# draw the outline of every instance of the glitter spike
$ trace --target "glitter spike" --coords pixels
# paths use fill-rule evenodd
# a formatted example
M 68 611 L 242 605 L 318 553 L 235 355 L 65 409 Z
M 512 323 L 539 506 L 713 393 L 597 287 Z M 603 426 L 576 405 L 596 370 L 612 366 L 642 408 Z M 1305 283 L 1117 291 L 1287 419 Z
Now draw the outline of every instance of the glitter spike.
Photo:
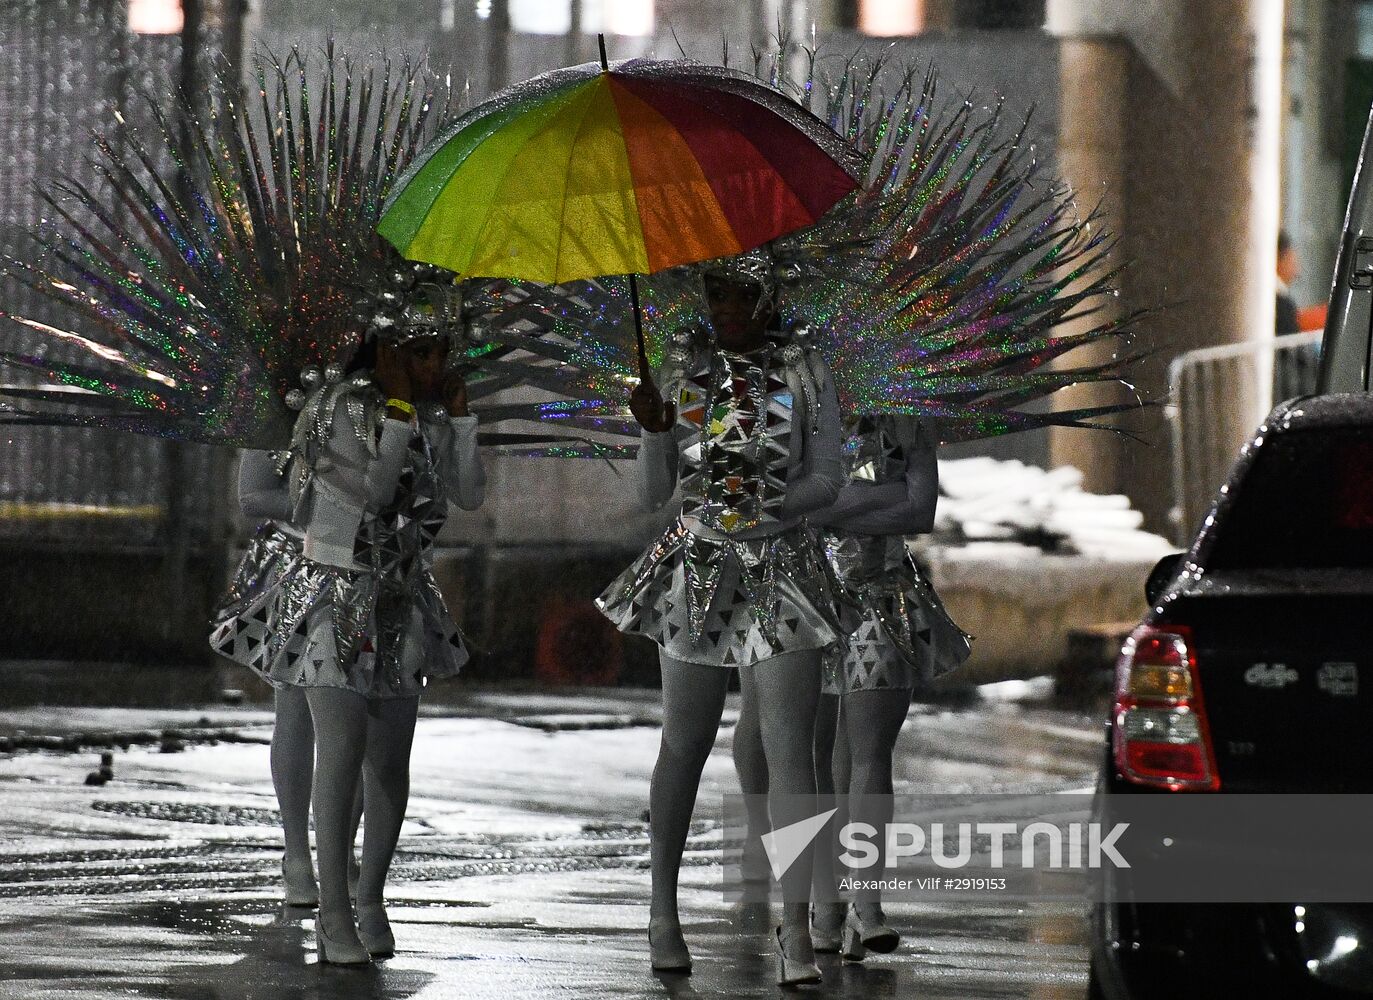
M 116 200 L 114 205 L 74 179 L 55 181 L 46 195 L 53 221 L 32 231 L 33 259 L 0 258 L 4 279 L 34 289 L 58 307 L 62 327 L 0 310 L 0 318 L 24 339 L 0 353 L 0 363 L 37 373 L 48 385 L 10 387 L 5 421 L 111 427 L 168 437 L 259 448 L 284 447 L 295 416 L 284 403 L 304 367 L 344 359 L 356 344 L 355 291 L 380 274 L 393 253 L 373 230 L 391 183 L 452 106 L 450 89 L 423 65 L 356 69 L 329 44 L 318 63 L 295 48 L 282 60 L 264 51 L 254 66 L 258 95 L 251 103 L 240 102 L 236 74 L 221 66 L 212 75 L 210 105 L 199 113 L 184 99 L 166 109 L 150 101 L 151 127 L 139 133 L 119 118 L 94 144 L 96 168 Z M 64 352 L 27 349 L 34 337 Z

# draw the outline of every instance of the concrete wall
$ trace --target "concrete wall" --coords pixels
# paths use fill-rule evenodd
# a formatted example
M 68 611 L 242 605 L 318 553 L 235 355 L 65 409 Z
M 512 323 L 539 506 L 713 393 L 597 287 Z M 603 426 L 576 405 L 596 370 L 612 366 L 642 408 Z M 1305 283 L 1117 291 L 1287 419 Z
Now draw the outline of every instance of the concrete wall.
M 0 563 L 0 602 L 4 609 L 0 641 L 0 660 L 102 661 L 153 664 L 208 664 L 212 659 L 207 642 L 209 613 L 220 591 L 225 568 L 217 553 L 192 555 L 179 579 L 167 552 L 155 550 L 92 549 L 70 543 L 65 547 L 22 548 L 10 542 Z
M 1060 670 L 1068 650 L 1070 632 L 1109 624 L 1120 624 L 1124 632 L 1148 610 L 1142 590 L 1154 558 L 1064 556 L 1032 553 L 1011 560 L 1000 554 L 985 555 L 974 550 L 932 548 L 925 553 L 934 583 L 951 617 L 974 637 L 972 656 L 942 684 L 956 686 L 1051 674 Z

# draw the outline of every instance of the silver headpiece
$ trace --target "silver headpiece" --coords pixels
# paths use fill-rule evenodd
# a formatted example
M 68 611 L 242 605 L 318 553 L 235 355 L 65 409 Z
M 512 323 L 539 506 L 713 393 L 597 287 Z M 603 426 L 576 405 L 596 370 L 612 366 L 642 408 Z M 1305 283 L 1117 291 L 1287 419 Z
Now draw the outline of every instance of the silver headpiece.
M 708 260 L 698 266 L 702 278 L 713 277 L 761 285 L 766 296 L 771 297 L 776 290 L 775 262 L 769 248 L 765 245 L 741 254 Z
M 431 337 L 443 337 L 455 342 L 460 337 L 463 325 L 462 289 L 454 272 L 426 263 L 399 260 L 384 276 L 375 289 L 363 294 L 359 302 L 358 317 L 363 326 L 365 340 L 382 340 L 394 344 L 403 344 L 413 340 Z
M 696 269 L 703 283 L 706 278 L 711 277 L 739 283 L 756 285 L 760 289 L 757 303 L 754 310 L 755 315 L 764 311 L 765 305 L 777 306 L 777 296 L 781 271 L 769 245 L 764 245 L 737 255 L 712 259 L 697 265 Z

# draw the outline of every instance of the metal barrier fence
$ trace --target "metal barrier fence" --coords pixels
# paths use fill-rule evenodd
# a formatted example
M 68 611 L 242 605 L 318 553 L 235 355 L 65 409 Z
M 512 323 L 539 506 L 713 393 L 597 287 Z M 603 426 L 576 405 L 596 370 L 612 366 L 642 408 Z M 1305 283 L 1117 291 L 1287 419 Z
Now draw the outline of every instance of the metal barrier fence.
M 1259 381 L 1271 367 L 1271 401 L 1275 402 L 1316 391 L 1321 331 L 1279 337 L 1272 341 L 1219 346 L 1191 351 L 1178 356 L 1169 367 L 1169 380 L 1173 398 L 1167 410 L 1172 432 L 1173 474 L 1173 507 L 1171 513 L 1175 543 L 1186 544 L 1200 525 L 1237 456 L 1238 450 L 1254 429 L 1254 418 L 1234 410 L 1236 404 L 1253 398 Z M 1263 399 L 1260 408 L 1266 413 L 1268 400 Z

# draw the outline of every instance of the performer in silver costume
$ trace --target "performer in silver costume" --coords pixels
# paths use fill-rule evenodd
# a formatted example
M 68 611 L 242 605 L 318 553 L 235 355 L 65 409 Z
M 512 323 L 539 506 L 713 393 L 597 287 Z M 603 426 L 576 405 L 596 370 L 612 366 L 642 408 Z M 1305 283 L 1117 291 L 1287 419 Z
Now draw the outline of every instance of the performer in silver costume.
M 381 895 L 408 797 L 408 759 L 420 694 L 430 680 L 456 675 L 468 654 L 432 576 L 433 545 L 451 500 L 470 510 L 482 503 L 485 480 L 477 448 L 476 418 L 468 414 L 465 382 L 442 371 L 450 348 L 448 301 L 457 297 L 435 268 L 398 262 L 387 286 L 404 288 L 406 305 L 398 316 L 377 314 L 350 372 L 308 370 L 302 378 L 307 388 L 290 451 L 269 465 L 256 456 L 246 461 L 240 482 L 241 498 L 278 518 L 261 527 L 242 564 L 211 641 L 218 650 L 254 669 L 277 689 L 278 710 L 290 713 L 274 742 L 273 770 L 286 826 L 288 894 L 310 879 L 307 824 L 311 754 L 320 876 L 318 936 L 322 960 L 354 965 L 395 951 Z M 360 780 L 366 821 L 355 925 L 348 888 Z M 273 484 L 289 460 L 290 491 Z M 312 732 L 313 744 L 301 752 L 301 739 Z
M 276 688 L 278 727 L 273 740 L 272 766 L 286 834 L 285 873 L 289 903 L 308 905 L 315 886 L 309 859 L 308 826 L 312 766 L 321 879 L 319 944 L 324 960 L 349 964 L 394 951 L 382 900 L 382 888 L 403 817 L 408 788 L 408 757 L 420 693 L 429 680 L 455 675 L 468 655 L 431 574 L 432 549 L 450 498 L 469 510 L 481 505 L 484 479 L 476 442 L 476 419 L 466 412 L 466 385 L 455 375 L 439 391 L 448 338 L 430 312 L 415 323 L 390 324 L 365 354 L 376 358 L 376 371 L 363 367 L 371 357 L 355 359 L 353 374 L 308 372 L 304 380 L 314 388 L 298 420 L 293 451 L 282 457 L 250 452 L 240 472 L 240 500 L 247 511 L 275 516 L 259 529 L 240 567 L 210 640 L 217 650 L 255 670 Z M 360 779 L 365 776 L 367 821 L 361 869 L 356 880 L 357 932 L 349 903 L 349 872 L 356 829 Z M 288 492 L 279 473 L 289 458 L 294 479 Z M 420 285 L 416 293 L 443 296 L 442 288 Z
M 837 401 L 824 362 L 771 322 L 775 308 L 769 258 L 758 253 L 706 273 L 703 286 L 715 336 L 711 344 L 680 343 L 665 402 L 649 377 L 631 398 L 632 411 L 643 428 L 638 467 L 645 506 L 660 507 L 680 484 L 683 504 L 677 520 L 597 601 L 620 630 L 647 635 L 661 646 L 664 728 L 650 793 L 652 898 L 649 934 L 654 969 L 690 971 L 691 960 L 678 915 L 678 874 L 701 773 L 716 736 L 732 667 L 760 706 L 760 730 L 777 795 L 776 825 L 797 821 L 796 802 L 816 793 L 811 748 L 819 692 L 821 650 L 839 638 L 833 595 L 816 540 L 800 516 L 831 504 L 840 486 Z M 809 932 L 810 857 L 803 854 L 782 880 L 787 907 L 776 937 L 780 983 L 818 982 Z
M 319 862 L 317 940 L 322 961 L 361 965 L 394 949 L 382 892 L 406 807 L 409 753 L 419 694 L 430 679 L 456 674 L 468 654 L 432 578 L 433 544 L 451 500 L 470 508 L 481 504 L 484 483 L 465 381 L 444 367 L 462 325 L 453 273 L 402 261 L 374 229 L 391 184 L 450 107 L 451 87 L 421 64 L 355 63 L 330 48 L 316 64 L 298 52 L 257 63 L 258 99 L 246 106 L 238 73 L 214 80 L 208 108 L 152 109 L 153 130 L 141 136 L 122 118 L 114 135 L 97 139 L 97 158 L 123 209 L 111 214 L 76 180 L 62 181 L 50 195 L 56 222 L 33 233 L 41 252 L 31 261 L 3 258 L 4 275 L 48 299 L 69 327 L 0 312 L 0 317 L 33 336 L 69 351 L 6 352 L 0 362 L 39 372 L 47 385 L 22 392 L 12 417 L 37 424 L 92 426 L 276 453 L 289 485 L 289 511 L 276 501 L 260 511 L 297 526 L 301 539 L 277 523 L 261 531 L 216 622 L 215 644 L 262 673 L 290 705 L 279 762 L 305 760 L 298 737 L 312 729 L 316 761 L 311 791 Z M 289 843 L 286 866 L 309 893 L 303 795 L 305 768 L 281 798 Z M 355 921 L 347 884 L 356 795 L 365 762 L 366 824 Z M 96 222 L 79 222 L 62 204 L 73 196 L 86 201 Z M 88 405 L 73 408 L 53 385 L 85 387 Z
M 931 531 L 938 497 L 937 428 L 933 421 L 899 417 L 849 417 L 844 444 L 846 486 L 833 506 L 812 516 L 823 528 L 824 549 L 850 600 L 862 610 L 859 628 L 827 652 L 816 738 L 816 769 L 821 790 L 847 797 L 832 823 L 836 830 L 851 818 L 883 830 L 892 818 L 892 755 L 914 691 L 964 662 L 971 651 L 970 637 L 955 625 L 907 549 L 905 536 Z M 899 944 L 899 935 L 886 924 L 878 891 L 857 892 L 851 913 L 838 895 L 833 850 L 818 851 L 815 878 L 815 931 L 817 942 L 828 949 L 841 946 L 846 959 L 859 960 L 867 949 L 888 953 Z
M 466 388 L 460 376 L 442 374 L 450 343 L 442 325 L 401 323 L 383 331 L 373 327 L 374 367 L 357 358 L 349 375 L 334 370 L 316 378 L 297 423 L 291 458 L 293 518 L 305 531 L 302 558 L 273 585 L 267 616 L 268 646 L 261 669 L 274 684 L 304 689 L 315 733 L 314 811 L 319 869 L 320 905 L 317 934 L 322 961 L 359 965 L 394 952 L 395 947 L 383 903 L 383 888 L 403 820 L 408 793 L 408 764 L 420 694 L 429 681 L 455 675 L 469 656 L 432 577 L 433 546 L 451 501 L 473 510 L 484 500 L 484 476 L 477 447 L 476 418 L 468 414 Z M 355 924 L 346 881 L 353 833 L 352 809 L 359 781 L 364 781 L 364 835 Z M 439 294 L 438 286 L 421 283 L 412 294 Z

